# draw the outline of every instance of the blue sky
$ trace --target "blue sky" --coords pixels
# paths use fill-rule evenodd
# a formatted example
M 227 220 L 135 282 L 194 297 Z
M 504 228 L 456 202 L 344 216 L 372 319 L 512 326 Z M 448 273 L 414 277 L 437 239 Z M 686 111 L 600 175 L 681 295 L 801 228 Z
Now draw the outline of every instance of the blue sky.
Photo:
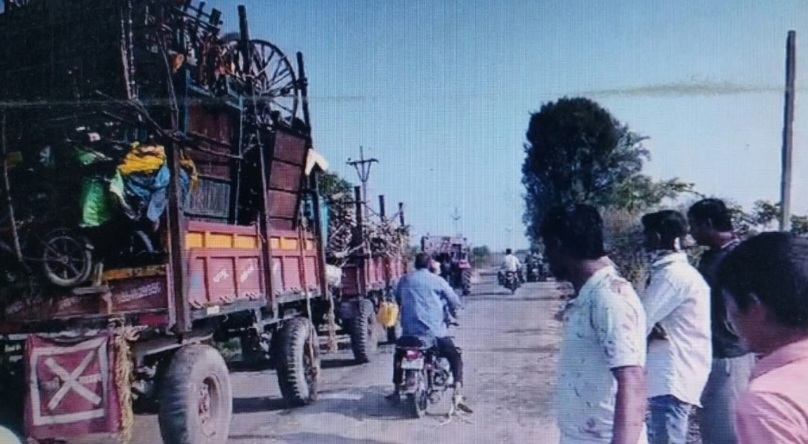
M 637 132 L 647 135 L 652 157 L 644 171 L 657 179 L 678 178 L 695 183 L 699 192 L 733 199 L 747 207 L 757 199 L 779 200 L 780 148 L 781 144 L 785 42 L 788 30 L 797 30 L 797 101 L 794 134 L 795 149 L 793 211 L 808 214 L 808 153 L 808 122 L 803 103 L 806 82 L 803 67 L 808 64 L 808 4 L 805 0 L 758 1 L 748 0 L 610 1 L 349 0 L 207 0 L 207 4 L 223 11 L 227 29 L 237 28 L 237 3 L 247 5 L 252 36 L 274 42 L 292 58 L 296 51 L 304 52 L 309 80 L 315 147 L 330 160 L 334 171 L 356 183 L 356 174 L 344 161 L 358 156 L 359 145 L 381 162 L 373 167 L 369 187 L 373 194 L 385 193 L 388 202 L 404 202 L 416 235 L 452 233 L 455 206 L 462 217 L 459 228 L 473 243 L 497 248 L 525 246 L 521 176 L 524 136 L 530 112 L 559 97 L 583 95 L 594 99 Z

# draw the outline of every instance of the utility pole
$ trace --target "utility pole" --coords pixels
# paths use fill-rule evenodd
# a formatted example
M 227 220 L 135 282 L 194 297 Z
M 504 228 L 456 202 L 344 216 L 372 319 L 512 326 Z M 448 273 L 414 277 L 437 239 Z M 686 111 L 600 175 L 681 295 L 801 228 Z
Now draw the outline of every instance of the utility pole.
M 791 195 L 790 197 L 792 172 L 793 127 L 795 92 L 796 62 L 796 32 L 791 29 L 788 33 L 786 48 L 786 80 L 784 114 L 784 125 L 782 143 L 782 165 L 781 188 L 781 208 L 780 231 L 790 231 Z
M 451 216 L 453 221 L 454 231 L 458 237 L 462 236 L 458 228 L 458 222 L 461 218 L 459 211 L 457 207 L 455 207 L 455 211 L 454 212 Z
M 367 204 L 367 184 L 369 177 L 371 167 L 373 163 L 378 163 L 378 160 L 374 158 L 364 159 L 364 153 L 363 146 L 360 145 L 360 160 L 352 160 L 348 158 L 347 164 L 353 166 L 357 173 L 362 186 L 362 198 L 364 203 Z

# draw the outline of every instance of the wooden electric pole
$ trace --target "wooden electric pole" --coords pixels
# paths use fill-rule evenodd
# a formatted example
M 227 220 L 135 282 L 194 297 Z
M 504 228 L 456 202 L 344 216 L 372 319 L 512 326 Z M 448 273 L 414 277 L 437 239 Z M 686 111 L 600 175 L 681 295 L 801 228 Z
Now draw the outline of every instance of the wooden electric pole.
M 378 163 L 378 159 L 372 158 L 366 159 L 364 156 L 364 151 L 363 146 L 360 145 L 360 160 L 353 160 L 348 158 L 347 164 L 355 168 L 362 185 L 362 202 L 369 208 L 367 189 L 367 184 L 369 177 L 372 164 Z
M 784 114 L 784 123 L 782 143 L 782 165 L 781 188 L 781 208 L 780 231 L 790 231 L 790 226 L 791 198 L 790 194 L 791 188 L 792 168 L 793 128 L 795 93 L 796 59 L 796 32 L 792 30 L 788 32 L 786 48 L 786 80 Z

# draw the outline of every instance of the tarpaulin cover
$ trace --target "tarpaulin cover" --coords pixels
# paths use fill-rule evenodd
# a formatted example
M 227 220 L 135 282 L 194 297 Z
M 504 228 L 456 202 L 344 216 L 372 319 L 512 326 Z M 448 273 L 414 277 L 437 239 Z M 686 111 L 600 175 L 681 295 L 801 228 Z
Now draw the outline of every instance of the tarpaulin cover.
M 120 394 L 116 388 L 114 365 L 116 361 L 112 334 L 105 332 L 91 338 L 61 339 L 46 338 L 33 335 L 28 337 L 25 348 L 25 375 L 28 388 L 25 401 L 25 423 L 27 436 L 38 440 L 74 438 L 81 435 L 106 433 L 117 434 L 121 428 Z

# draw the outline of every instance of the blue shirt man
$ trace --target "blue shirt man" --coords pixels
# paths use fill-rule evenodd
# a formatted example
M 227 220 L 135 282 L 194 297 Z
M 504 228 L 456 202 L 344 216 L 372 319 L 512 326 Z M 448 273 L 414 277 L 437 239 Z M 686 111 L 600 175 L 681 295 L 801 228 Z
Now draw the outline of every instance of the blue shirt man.
M 428 343 L 434 344 L 440 355 L 445 357 L 449 362 L 455 383 L 455 392 L 454 399 L 458 405 L 461 398 L 459 392 L 462 382 L 462 358 L 459 350 L 448 335 L 448 330 L 445 319 L 447 308 L 454 317 L 462 305 L 460 299 L 448 283 L 443 279 L 428 270 L 431 259 L 426 253 L 418 253 L 415 259 L 415 271 L 401 279 L 396 289 L 396 297 L 400 306 L 402 333 L 402 337 L 414 336 Z M 405 352 L 397 349 L 394 358 L 394 372 L 393 376 L 394 392 L 389 398 L 397 401 L 404 373 L 399 365 Z
M 425 340 L 431 340 L 448 336 L 448 329 L 445 323 L 445 309 L 454 315 L 462 305 L 456 293 L 446 281 L 430 271 L 426 268 L 416 269 L 414 272 L 404 277 L 399 281 L 396 291 L 397 300 L 401 309 L 401 317 L 402 335 L 407 336 L 416 336 Z

